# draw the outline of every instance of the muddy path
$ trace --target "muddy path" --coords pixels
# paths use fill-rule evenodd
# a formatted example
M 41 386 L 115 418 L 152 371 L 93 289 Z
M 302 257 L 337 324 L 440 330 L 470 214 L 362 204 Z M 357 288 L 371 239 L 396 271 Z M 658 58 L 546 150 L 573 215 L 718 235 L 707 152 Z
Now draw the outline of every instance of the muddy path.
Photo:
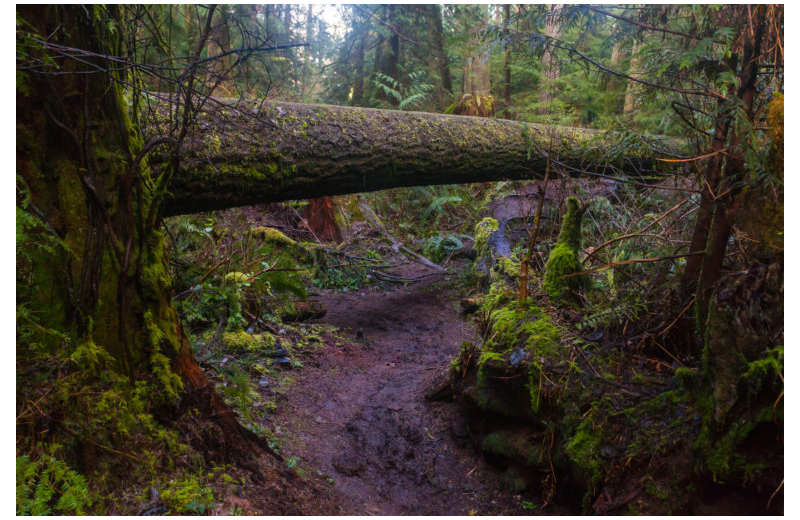
M 347 293 L 327 293 L 321 298 L 329 313 L 320 321 L 340 328 L 339 340 L 329 342 L 295 375 L 297 383 L 275 418 L 282 440 L 283 455 L 296 458 L 329 477 L 343 508 L 330 514 L 418 515 L 449 515 L 522 513 L 520 496 L 506 491 L 499 473 L 491 468 L 471 443 L 466 425 L 455 403 L 427 401 L 424 394 L 457 352 L 462 341 L 475 339 L 473 327 L 459 315 L 456 305 L 458 296 L 448 285 L 448 277 L 417 266 L 406 266 L 402 276 L 427 275 L 418 283 L 388 291 L 365 289 Z

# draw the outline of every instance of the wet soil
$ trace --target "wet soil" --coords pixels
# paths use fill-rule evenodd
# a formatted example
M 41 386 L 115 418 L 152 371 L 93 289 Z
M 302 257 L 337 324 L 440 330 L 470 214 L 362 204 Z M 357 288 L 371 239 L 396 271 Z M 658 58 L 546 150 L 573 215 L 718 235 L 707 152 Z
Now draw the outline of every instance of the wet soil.
M 329 311 L 319 322 L 339 327 L 340 339 L 328 341 L 294 376 L 297 383 L 274 418 L 285 458 L 296 457 L 305 464 L 329 476 L 342 508 L 330 514 L 416 515 L 516 514 L 527 512 L 521 509 L 522 497 L 508 491 L 499 472 L 488 465 L 470 440 L 468 427 L 456 403 L 427 401 L 425 395 L 458 351 L 462 341 L 475 339 L 473 327 L 457 311 L 458 294 L 449 288 L 449 275 L 408 263 L 393 274 L 409 277 L 425 277 L 410 286 L 389 291 L 364 289 L 347 293 L 326 293 L 320 298 Z

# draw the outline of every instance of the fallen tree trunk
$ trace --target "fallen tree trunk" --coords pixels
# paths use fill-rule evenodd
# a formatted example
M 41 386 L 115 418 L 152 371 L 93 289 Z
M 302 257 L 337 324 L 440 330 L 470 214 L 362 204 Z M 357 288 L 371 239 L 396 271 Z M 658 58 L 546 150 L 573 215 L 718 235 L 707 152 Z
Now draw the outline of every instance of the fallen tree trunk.
M 258 103 L 242 100 L 216 103 L 199 117 L 193 131 L 180 148 L 181 166 L 170 184 L 163 214 L 172 215 L 213 210 L 236 206 L 421 185 L 448 184 L 536 178 L 544 171 L 545 156 L 548 152 L 558 162 L 580 170 L 614 143 L 597 140 L 599 132 L 586 129 L 526 124 L 508 120 L 334 106 L 290 103 Z M 652 166 L 654 152 L 641 149 L 623 158 L 629 169 Z M 148 128 L 150 134 L 156 133 L 152 123 Z

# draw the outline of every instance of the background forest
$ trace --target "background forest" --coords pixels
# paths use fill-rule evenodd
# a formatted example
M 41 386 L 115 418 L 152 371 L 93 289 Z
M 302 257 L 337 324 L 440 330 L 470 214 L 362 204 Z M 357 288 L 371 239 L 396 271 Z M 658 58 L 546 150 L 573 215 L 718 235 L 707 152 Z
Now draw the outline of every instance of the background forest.
M 783 168 L 784 12 L 780 5 L 366 5 L 174 5 L 18 6 L 16 14 L 16 513 L 25 514 L 772 514 L 783 512 Z M 384 133 L 411 141 L 411 162 L 375 154 L 415 182 L 364 178 L 363 194 L 326 170 L 361 153 L 356 134 L 368 128 Z M 318 398 L 348 391 L 363 376 L 412 384 L 336 430 L 314 407 Z M 488 143 L 473 119 L 440 119 L 453 133 L 429 134 L 432 117 L 303 107 L 294 103 L 492 118 L 515 138 Z M 510 174 L 475 173 L 480 183 L 456 184 L 459 176 L 421 160 L 443 149 L 453 167 L 483 172 L 500 143 L 507 143 Z M 404 343 L 420 344 L 440 333 L 439 358 L 419 348 L 379 357 L 374 345 L 394 345 L 413 325 L 420 331 Z M 321 432 L 359 440 L 330 459 L 308 438 Z M 331 138 L 341 145 L 315 167 L 312 159 Z M 375 509 L 355 503 L 374 492 L 385 504 Z M 458 463 L 442 464 L 444 444 Z M 425 145 L 414 144 L 417 134 L 437 136 Z M 389 480 L 418 491 L 405 496 Z M 384 314 L 380 300 L 401 302 Z M 270 132 L 288 128 L 284 143 Z M 385 394 L 385 382 L 366 399 Z M 444 427 L 423 426 L 434 416 Z

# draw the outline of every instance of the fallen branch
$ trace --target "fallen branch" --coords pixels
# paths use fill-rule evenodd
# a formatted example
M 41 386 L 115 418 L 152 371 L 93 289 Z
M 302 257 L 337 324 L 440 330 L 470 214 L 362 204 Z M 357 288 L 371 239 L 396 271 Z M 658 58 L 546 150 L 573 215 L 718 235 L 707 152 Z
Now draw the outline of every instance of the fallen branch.
M 367 205 L 362 202 L 358 202 L 359 206 L 367 217 L 382 233 L 392 244 L 393 246 L 402 251 L 409 256 L 411 256 L 424 265 L 440 271 L 446 271 L 446 269 L 432 262 L 426 258 L 411 250 L 398 241 L 387 231 L 373 211 Z

